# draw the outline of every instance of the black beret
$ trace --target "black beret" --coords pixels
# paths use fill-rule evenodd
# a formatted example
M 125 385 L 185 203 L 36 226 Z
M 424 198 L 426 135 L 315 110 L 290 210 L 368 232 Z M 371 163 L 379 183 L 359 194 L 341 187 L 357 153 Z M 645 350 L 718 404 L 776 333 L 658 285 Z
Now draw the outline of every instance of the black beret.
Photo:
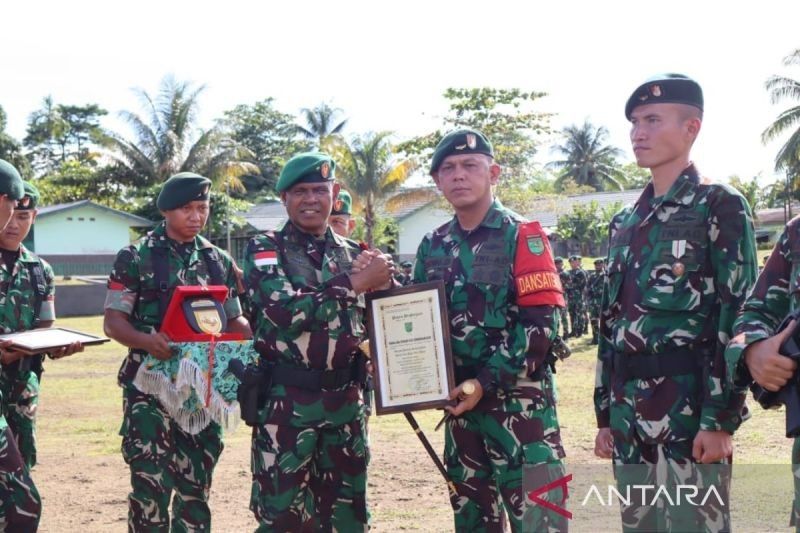
M 328 182 L 335 180 L 334 171 L 336 166 L 331 156 L 322 152 L 307 152 L 296 155 L 289 160 L 283 168 L 276 186 L 277 192 L 281 193 L 287 190 L 297 183 L 302 183 Z
M 582 259 L 581 256 L 577 255 L 573 255 L 569 257 L 569 261 L 579 261 Z
M 703 110 L 703 96 L 701 87 L 696 81 L 682 74 L 668 73 L 651 77 L 638 87 L 631 95 L 627 101 L 625 108 L 625 117 L 630 120 L 632 110 L 641 105 L 659 103 L 679 103 L 693 106 Z
M 483 154 L 494 158 L 494 154 L 492 145 L 482 133 L 476 130 L 466 128 L 453 131 L 444 136 L 435 148 L 430 169 L 430 174 L 436 172 L 443 161 L 446 157 L 452 155 L 475 154 Z
M 207 178 L 191 172 L 183 172 L 171 176 L 164 184 L 158 196 L 156 204 L 158 209 L 162 211 L 166 211 L 178 208 L 190 202 L 197 200 L 207 200 L 209 197 L 209 192 L 212 181 Z
M 4 160 L 0 159 L 0 195 L 4 194 L 13 200 L 20 200 L 24 195 L 24 186 L 23 181 L 19 173 L 13 165 Z

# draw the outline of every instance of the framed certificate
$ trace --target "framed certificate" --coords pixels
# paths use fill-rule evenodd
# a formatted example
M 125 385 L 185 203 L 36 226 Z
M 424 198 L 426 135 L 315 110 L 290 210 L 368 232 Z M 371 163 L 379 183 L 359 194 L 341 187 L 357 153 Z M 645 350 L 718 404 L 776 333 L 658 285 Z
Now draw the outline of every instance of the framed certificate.
M 12 340 L 11 349 L 28 354 L 35 354 L 47 352 L 53 349 L 64 347 L 76 342 L 80 342 L 84 345 L 93 345 L 108 342 L 110 339 L 89 334 L 65 328 L 54 327 L 29 330 L 21 332 L 0 335 L 0 340 Z
M 436 281 L 366 294 L 371 357 L 375 372 L 376 415 L 388 414 L 443 407 L 451 403 L 448 399 L 449 392 L 454 386 L 454 380 L 448 316 L 446 310 L 444 282 Z

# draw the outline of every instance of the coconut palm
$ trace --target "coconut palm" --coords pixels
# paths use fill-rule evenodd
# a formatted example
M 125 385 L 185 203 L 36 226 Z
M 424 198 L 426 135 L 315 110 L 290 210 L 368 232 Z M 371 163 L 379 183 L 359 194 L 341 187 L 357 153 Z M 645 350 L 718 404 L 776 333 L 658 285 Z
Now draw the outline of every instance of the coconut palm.
M 327 103 L 322 103 L 314 108 L 305 108 L 301 110 L 301 114 L 305 122 L 305 126 L 298 125 L 297 128 L 300 134 L 316 143 L 316 147 L 322 150 L 328 148 L 332 148 L 328 144 L 332 137 L 340 134 L 347 123 L 347 119 L 339 120 L 342 110 L 338 108 L 331 108 Z
M 338 145 L 334 151 L 334 157 L 338 164 L 336 173 L 353 196 L 363 207 L 366 231 L 366 241 L 371 246 L 373 242 L 373 230 L 376 219 L 376 208 L 389 194 L 397 189 L 410 175 L 415 167 L 410 160 L 397 158 L 390 140 L 391 132 L 385 131 L 378 133 L 371 133 L 354 137 L 351 142 Z
M 128 139 L 110 132 L 107 144 L 113 158 L 126 169 L 135 186 L 150 186 L 161 182 L 177 172 L 190 171 L 209 177 L 222 189 L 235 189 L 243 187 L 237 178 L 246 172 L 258 171 L 254 166 L 246 160 L 250 157 L 249 151 L 226 137 L 216 128 L 202 130 L 197 127 L 198 99 L 205 86 L 195 88 L 188 82 L 180 82 L 169 76 L 162 81 L 158 94 L 154 97 L 142 89 L 134 89 L 142 103 L 144 116 L 126 110 L 119 114 L 133 128 L 134 139 Z
M 766 128 L 762 135 L 762 142 L 766 144 L 786 133 L 790 134 L 788 139 L 779 150 L 775 158 L 775 167 L 777 171 L 784 171 L 791 173 L 800 167 L 800 81 L 785 76 L 773 75 L 767 81 L 765 86 L 774 105 L 787 99 L 794 103 L 789 108 L 781 112 L 773 123 Z M 784 66 L 800 65 L 800 49 L 796 49 L 784 59 Z M 791 178 L 797 178 L 797 174 L 793 173 Z
M 566 127 L 561 132 L 565 139 L 563 144 L 554 146 L 552 150 L 564 158 L 548 163 L 548 167 L 562 171 L 556 181 L 557 186 L 566 181 L 570 180 L 579 186 L 588 186 L 600 191 L 610 187 L 619 190 L 624 190 L 619 180 L 623 177 L 617 158 L 623 154 L 622 150 L 606 143 L 609 134 L 607 129 L 603 126 L 595 127 L 587 119 L 582 126 L 574 125 Z

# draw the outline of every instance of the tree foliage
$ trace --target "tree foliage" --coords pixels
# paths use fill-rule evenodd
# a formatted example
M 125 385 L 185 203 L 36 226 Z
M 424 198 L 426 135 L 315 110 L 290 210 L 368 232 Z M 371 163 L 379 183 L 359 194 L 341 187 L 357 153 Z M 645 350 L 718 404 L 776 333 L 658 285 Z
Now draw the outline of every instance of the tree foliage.
M 768 126 L 762 134 L 762 140 L 765 145 L 786 133 L 790 134 L 789 138 L 781 147 L 775 157 L 775 169 L 779 171 L 788 171 L 795 179 L 800 172 L 800 80 L 780 75 L 773 75 L 767 81 L 765 85 L 773 104 L 781 103 L 785 100 L 792 102 L 789 108 L 781 112 L 773 123 Z M 786 66 L 800 66 L 800 49 L 796 49 L 783 60 Z
M 550 162 L 548 166 L 559 171 L 559 176 L 556 181 L 556 188 L 559 189 L 563 181 L 568 179 L 580 186 L 587 186 L 597 191 L 613 189 L 618 190 L 623 190 L 622 180 L 623 176 L 618 159 L 623 153 L 621 149 L 606 143 L 609 136 L 608 130 L 602 126 L 595 127 L 587 120 L 581 125 L 572 125 L 566 127 L 560 132 L 564 139 L 562 144 L 557 144 L 551 149 L 562 158 Z
M 22 147 L 20 143 L 6 132 L 7 122 L 7 116 L 1 105 L 0 107 L 0 158 L 10 163 L 19 171 L 23 178 L 29 178 L 31 173 L 31 169 L 28 161 L 22 151 Z
M 572 213 L 558 217 L 557 232 L 562 238 L 575 240 L 580 246 L 582 255 L 593 255 L 608 237 L 608 230 L 609 224 L 614 214 L 623 207 L 620 201 L 601 208 L 595 200 L 588 203 L 577 203 L 573 205 Z
M 41 175 L 55 170 L 68 161 L 76 161 L 81 164 L 95 165 L 98 154 L 96 147 L 104 142 L 104 134 L 99 122 L 108 112 L 94 103 L 81 106 L 75 105 L 54 104 L 52 97 L 48 96 L 44 100 L 41 108 L 29 116 L 26 136 L 23 142 L 28 151 L 28 155 L 34 169 Z
M 328 148 L 328 142 L 334 137 L 341 134 L 347 123 L 347 119 L 340 118 L 343 113 L 341 109 L 337 108 L 333 108 L 324 102 L 313 108 L 302 108 L 301 115 L 306 125 L 296 125 L 296 130 L 311 141 L 317 149 L 324 150 Z
M 363 207 L 366 242 L 373 246 L 373 231 L 375 227 L 378 206 L 409 177 L 414 167 L 412 161 L 399 157 L 395 152 L 390 139 L 391 132 L 387 132 L 371 133 L 355 137 L 348 143 L 342 143 L 334 147 L 334 157 L 338 164 L 336 171 L 337 175 L 354 197 Z
M 240 145 L 247 148 L 253 154 L 253 160 L 258 168 L 258 172 L 250 172 L 240 177 L 247 192 L 246 198 L 254 200 L 261 197 L 274 195 L 274 190 L 280 171 L 287 160 L 296 153 L 309 150 L 312 146 L 308 140 L 297 139 L 297 129 L 294 116 L 279 111 L 274 108 L 272 98 L 267 98 L 252 105 L 239 105 L 224 113 L 224 117 L 219 121 L 219 125 L 224 134 Z

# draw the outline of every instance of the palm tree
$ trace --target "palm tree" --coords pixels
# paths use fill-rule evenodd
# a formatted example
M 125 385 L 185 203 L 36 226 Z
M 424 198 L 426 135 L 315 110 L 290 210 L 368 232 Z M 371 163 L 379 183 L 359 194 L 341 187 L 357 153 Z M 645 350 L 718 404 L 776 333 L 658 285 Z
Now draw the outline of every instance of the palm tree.
M 621 156 L 623 152 L 619 148 L 606 144 L 609 133 L 607 129 L 602 126 L 595 128 L 587 119 L 582 126 L 573 125 L 564 128 L 561 133 L 565 138 L 564 144 L 553 146 L 553 151 L 561 155 L 563 159 L 550 162 L 548 166 L 562 171 L 556 182 L 557 187 L 567 180 L 572 180 L 577 186 L 589 186 L 599 191 L 604 190 L 608 186 L 623 191 L 623 187 L 619 180 L 623 177 L 617 158 Z
M 302 109 L 301 113 L 306 125 L 302 126 L 298 125 L 297 128 L 300 134 L 316 143 L 316 147 L 322 150 L 329 147 L 328 144 L 332 136 L 339 135 L 347 123 L 347 119 L 339 120 L 338 116 L 343 112 L 338 108 L 331 108 L 327 103 L 322 103 L 313 109 L 307 108 Z
M 109 134 L 107 144 L 113 158 L 132 175 L 134 183 L 139 186 L 150 186 L 162 182 L 177 172 L 190 171 L 209 177 L 221 189 L 242 187 L 238 177 L 247 172 L 257 171 L 256 167 L 246 160 L 251 156 L 248 150 L 231 140 L 224 137 L 219 129 L 200 130 L 197 126 L 198 98 L 204 87 L 193 88 L 189 82 L 179 82 L 169 76 L 162 81 L 158 95 L 153 97 L 142 89 L 134 89 L 142 103 L 144 116 L 128 111 L 121 112 L 121 117 L 130 124 L 134 132 L 134 138 L 130 140 L 113 133 Z
M 338 164 L 336 172 L 356 200 L 363 205 L 365 221 L 367 245 L 373 245 L 373 229 L 376 222 L 376 208 L 388 195 L 399 187 L 410 175 L 415 167 L 410 160 L 397 158 L 390 141 L 391 132 L 385 131 L 378 133 L 371 133 L 353 138 L 350 144 L 343 143 L 334 150 L 334 157 Z
M 786 171 L 787 192 L 800 175 L 800 111 L 800 81 L 791 78 L 773 74 L 764 84 L 774 105 L 786 99 L 794 100 L 796 104 L 781 112 L 773 123 L 766 128 L 762 134 L 762 141 L 765 145 L 785 133 L 790 132 L 789 138 L 779 150 L 775 158 L 775 171 Z M 800 65 L 800 49 L 796 49 L 783 60 L 785 66 Z M 789 200 L 789 218 L 791 218 L 791 200 Z

